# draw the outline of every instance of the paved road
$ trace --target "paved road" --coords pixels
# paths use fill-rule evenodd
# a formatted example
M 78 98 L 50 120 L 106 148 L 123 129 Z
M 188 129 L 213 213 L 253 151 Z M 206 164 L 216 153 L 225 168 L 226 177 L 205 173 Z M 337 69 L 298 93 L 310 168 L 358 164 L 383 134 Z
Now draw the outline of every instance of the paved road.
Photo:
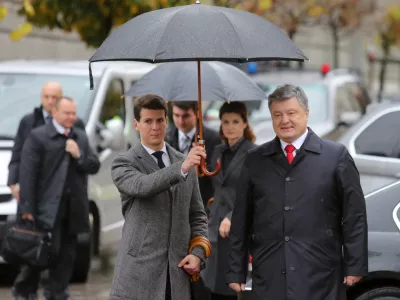
M 91 273 L 88 282 L 85 284 L 72 284 L 70 290 L 71 300 L 108 300 L 109 291 L 111 284 L 113 272 L 113 266 L 109 263 L 109 259 L 102 261 L 98 259 L 93 261 Z M 0 289 L 0 300 L 13 300 L 13 297 L 11 295 L 11 285 L 1 282 Z M 42 293 L 42 289 L 39 292 L 39 300 L 44 300 Z M 1 280 L 4 278 L 0 276 Z

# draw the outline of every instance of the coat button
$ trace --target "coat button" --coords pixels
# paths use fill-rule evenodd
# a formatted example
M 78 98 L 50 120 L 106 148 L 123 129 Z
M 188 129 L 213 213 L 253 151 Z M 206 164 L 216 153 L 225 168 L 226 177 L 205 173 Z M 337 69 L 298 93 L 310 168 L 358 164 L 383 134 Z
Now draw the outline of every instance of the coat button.
M 284 209 L 285 211 L 289 211 L 290 209 L 290 207 L 289 206 L 285 206 Z
M 290 237 L 289 236 L 285 236 L 285 238 L 284 238 L 287 243 L 290 239 Z
M 280 272 L 283 274 L 287 273 L 286 272 L 286 270 L 284 269 Z
M 285 179 L 288 183 L 291 179 L 290 177 L 286 177 Z

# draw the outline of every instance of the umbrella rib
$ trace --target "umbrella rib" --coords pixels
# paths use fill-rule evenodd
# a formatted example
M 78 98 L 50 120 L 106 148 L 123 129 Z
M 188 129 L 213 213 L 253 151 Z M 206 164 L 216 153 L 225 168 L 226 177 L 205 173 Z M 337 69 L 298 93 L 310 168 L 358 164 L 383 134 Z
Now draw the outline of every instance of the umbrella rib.
M 242 53 L 245 54 L 244 48 L 242 42 L 239 37 L 239 36 L 236 31 L 236 29 L 233 25 L 233 24 L 229 18 L 221 11 L 211 6 L 210 8 L 213 10 L 218 12 L 221 13 L 224 17 L 231 25 L 234 30 L 234 32 L 238 39 L 242 48 Z M 247 60 L 247 57 L 246 58 Z

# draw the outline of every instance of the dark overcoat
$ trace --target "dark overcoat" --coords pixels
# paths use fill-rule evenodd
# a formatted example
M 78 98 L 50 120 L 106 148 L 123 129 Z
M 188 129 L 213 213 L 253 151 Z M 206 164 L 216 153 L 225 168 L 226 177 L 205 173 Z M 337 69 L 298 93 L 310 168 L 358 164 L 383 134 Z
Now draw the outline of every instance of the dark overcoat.
M 236 293 L 226 285 L 226 270 L 228 266 L 229 238 L 222 238 L 219 233 L 219 228 L 222 221 L 225 218 L 231 219 L 232 214 L 236 197 L 236 187 L 240 179 L 240 173 L 247 151 L 255 147 L 255 144 L 248 140 L 244 139 L 239 143 L 234 155 L 227 168 L 224 172 L 220 172 L 212 178 L 214 190 L 214 200 L 209 207 L 209 225 L 208 227 L 209 237 L 212 247 L 212 252 L 208 260 L 207 266 L 202 273 L 202 277 L 205 284 L 213 293 L 224 295 L 235 295 Z M 227 144 L 220 144 L 214 150 L 213 156 L 211 160 L 211 168 L 214 170 L 217 159 L 222 157 Z
M 13 185 L 19 183 L 19 170 L 21 158 L 21 154 L 24 143 L 29 134 L 31 130 L 45 124 L 45 121 L 43 117 L 42 106 L 34 108 L 33 112 L 26 115 L 21 119 L 14 141 L 12 152 L 12 156 L 10 160 L 8 170 L 9 168 L 8 181 L 7 185 Z M 82 120 L 78 118 L 75 124 L 75 126 L 85 131 L 85 126 Z
M 203 126 L 203 136 L 205 141 L 206 147 L 206 154 L 207 156 L 206 161 L 207 165 L 211 165 L 211 160 L 213 153 L 215 147 L 221 143 L 221 139 L 216 131 Z M 203 205 L 206 206 L 208 201 L 213 195 L 213 188 L 212 181 L 211 177 L 207 176 L 203 176 L 198 178 L 201 196 L 203 201 Z M 179 138 L 178 129 L 173 125 L 169 125 L 166 136 L 165 141 L 176 150 L 180 152 L 179 145 Z M 195 141 L 195 136 L 192 140 L 193 144 Z M 207 168 L 211 171 L 214 169 Z M 191 144 L 190 149 L 193 148 Z
M 245 160 L 237 190 L 237 199 L 232 218 L 232 224 L 230 236 L 232 251 L 229 258 L 228 282 L 244 282 L 247 268 L 247 251 L 249 248 L 253 258 L 253 299 L 274 300 L 346 300 L 344 280 L 345 275 L 364 276 L 368 273 L 367 226 L 365 202 L 359 179 L 359 174 L 354 162 L 345 146 L 331 141 L 320 139 L 310 128 L 307 137 L 291 165 L 287 161 L 286 157 L 277 138 L 249 152 Z
M 34 129 L 29 133 L 22 150 L 19 174 L 20 190 L 20 199 L 18 207 L 18 214 L 31 213 L 34 217 L 39 227 L 45 230 L 52 230 L 56 220 L 60 205 L 70 161 L 73 158 L 65 151 L 65 147 L 67 138 L 58 132 L 51 121 L 49 123 Z M 93 174 L 97 173 L 100 167 L 100 163 L 97 157 L 91 150 L 86 133 L 81 129 L 74 127 L 71 132 L 68 138 L 74 139 L 78 145 L 81 155 L 76 161 L 76 175 L 69 184 L 74 187 L 70 192 L 70 197 L 74 197 L 74 203 L 79 204 L 74 209 L 74 226 L 78 232 L 87 232 L 89 229 L 89 204 L 87 190 L 88 174 Z

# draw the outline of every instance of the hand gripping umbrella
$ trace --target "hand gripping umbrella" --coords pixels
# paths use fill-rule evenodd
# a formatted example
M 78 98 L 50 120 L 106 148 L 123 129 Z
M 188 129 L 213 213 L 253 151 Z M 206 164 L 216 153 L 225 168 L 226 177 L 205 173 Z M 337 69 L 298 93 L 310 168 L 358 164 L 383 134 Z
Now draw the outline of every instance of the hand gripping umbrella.
M 89 60 L 89 73 L 92 90 L 93 84 L 90 63 L 100 61 L 141 61 L 153 63 L 180 61 L 197 61 L 198 94 L 199 112 L 202 112 L 201 68 L 200 61 L 229 61 L 243 63 L 251 61 L 283 60 L 296 61 L 304 61 L 309 59 L 294 44 L 286 34 L 275 25 L 264 18 L 250 12 L 216 6 L 204 5 L 197 0 L 195 4 L 161 9 L 142 14 L 130 20 L 118 28 L 106 39 Z M 205 175 L 212 176 L 218 173 L 221 167 L 219 160 L 215 172 L 208 172 L 204 159 L 201 159 L 201 169 Z M 199 113 L 199 144 L 206 146 L 203 138 L 202 113 Z

